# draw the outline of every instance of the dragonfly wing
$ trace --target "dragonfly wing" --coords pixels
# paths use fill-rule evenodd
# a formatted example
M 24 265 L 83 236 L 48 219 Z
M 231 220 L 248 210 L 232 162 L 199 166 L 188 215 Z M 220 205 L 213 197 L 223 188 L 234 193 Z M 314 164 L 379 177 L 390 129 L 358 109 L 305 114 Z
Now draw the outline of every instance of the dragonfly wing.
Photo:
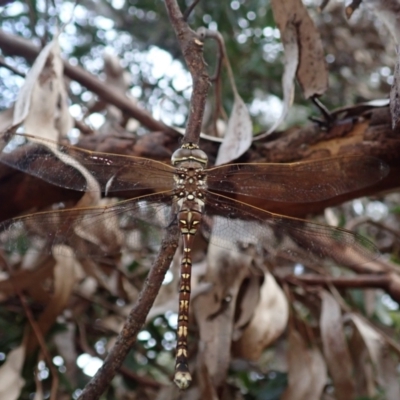
M 161 238 L 161 230 L 167 226 L 171 220 L 172 197 L 169 192 L 145 196 L 104 206 L 70 209 L 42 212 L 28 215 L 6 221 L 0 224 L 0 246 L 8 253 L 23 254 L 28 251 L 38 252 L 48 254 L 55 251 L 62 253 L 63 245 L 70 247 L 78 257 L 105 257 L 119 252 L 122 245 L 137 247 L 141 240 L 138 235 L 141 235 L 143 240 Z
M 379 181 L 388 174 L 389 168 L 384 162 L 374 157 L 358 156 L 331 158 L 286 164 L 235 164 L 212 168 L 207 171 L 207 185 L 211 190 L 260 198 L 270 201 L 299 203 L 320 201 L 334 197 L 341 194 L 364 188 Z
M 340 264 L 349 266 L 349 259 L 353 259 L 352 264 L 362 264 L 375 259 L 379 256 L 379 252 L 375 245 L 361 235 L 337 228 L 271 213 L 214 193 L 208 193 L 206 201 L 206 216 L 219 216 L 209 228 L 211 233 L 210 241 L 218 246 L 239 252 L 248 246 L 260 246 L 272 255 L 285 254 L 298 262 L 319 258 L 330 258 Z
M 113 192 L 150 189 L 161 190 L 170 190 L 173 186 L 173 179 L 174 169 L 170 166 L 150 159 L 89 151 L 67 145 L 61 145 L 51 141 L 28 135 L 22 135 L 16 134 L 14 138 L 19 140 L 21 144 L 13 153 L 1 153 L 0 162 L 19 170 L 38 177 L 52 184 L 69 189 L 84 191 L 88 191 L 87 182 L 82 171 L 82 166 L 99 182 L 102 192 Z

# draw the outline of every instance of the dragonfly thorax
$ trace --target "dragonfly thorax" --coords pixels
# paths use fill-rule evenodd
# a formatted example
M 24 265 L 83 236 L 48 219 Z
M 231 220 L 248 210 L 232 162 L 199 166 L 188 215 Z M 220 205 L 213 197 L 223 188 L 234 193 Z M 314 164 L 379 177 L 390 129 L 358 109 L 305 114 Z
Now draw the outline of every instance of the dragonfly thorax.
M 204 202 L 206 187 L 206 177 L 203 168 L 177 168 L 175 176 L 175 194 L 178 199 L 177 202 L 180 210 L 191 209 L 202 212 L 204 206 Z
M 204 205 L 204 196 L 206 188 L 206 177 L 204 169 L 206 168 L 208 159 L 206 154 L 195 145 L 191 144 L 186 144 L 174 152 L 171 158 L 172 165 L 176 167 L 175 174 L 175 194 L 178 199 L 179 211 L 190 210 L 202 212 Z

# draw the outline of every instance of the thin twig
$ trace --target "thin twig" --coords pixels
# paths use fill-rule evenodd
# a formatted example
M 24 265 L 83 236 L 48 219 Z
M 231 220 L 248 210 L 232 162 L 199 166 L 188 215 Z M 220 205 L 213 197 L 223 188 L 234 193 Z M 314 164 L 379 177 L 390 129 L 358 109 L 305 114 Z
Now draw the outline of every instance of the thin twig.
M 19 76 L 23 77 L 27 76 L 22 72 L 20 71 L 16 68 L 8 64 L 3 57 L 0 57 L 0 67 L 3 67 L 9 70 L 15 74 Z
M 209 85 L 209 78 L 205 62 L 203 58 L 203 42 L 197 33 L 192 30 L 186 22 L 178 5 L 176 0 L 166 0 L 165 2 L 171 23 L 174 29 L 180 45 L 184 58 L 192 77 L 193 83 L 193 90 L 190 105 L 190 110 L 187 123 L 185 135 L 183 139 L 183 143 L 189 143 L 198 144 L 201 131 L 203 117 Z
M 312 285 L 333 286 L 337 288 L 348 289 L 357 288 L 361 289 L 374 288 L 379 288 L 384 290 L 396 301 L 400 303 L 400 285 L 398 275 L 395 273 L 387 273 L 381 274 L 378 273 L 374 274 L 364 274 L 348 277 L 349 276 L 339 277 L 326 276 L 311 274 L 306 274 L 297 276 L 291 275 L 284 278 L 285 281 L 297 285 L 301 284 Z
M 335 277 L 311 274 L 304 274 L 302 275 L 291 275 L 285 278 L 287 281 L 299 283 L 299 282 L 311 285 L 325 285 L 332 284 L 336 287 L 341 288 L 379 288 L 386 289 L 390 281 L 390 274 L 374 274 L 369 275 L 365 274 L 363 275 Z
M 218 51 L 217 54 L 217 60 L 215 69 L 214 74 L 210 77 L 210 81 L 214 83 L 215 100 L 215 104 L 213 116 L 213 130 L 215 135 L 218 135 L 217 125 L 217 121 L 220 115 L 227 122 L 228 118 L 222 104 L 222 96 L 221 92 L 222 88 L 222 84 L 221 73 L 223 62 L 226 57 L 226 51 L 224 47 L 224 43 L 221 35 L 213 31 L 207 29 L 201 26 L 197 31 L 201 38 L 210 38 L 214 40 L 217 44 Z
M 355 230 L 356 227 L 362 224 L 368 224 L 376 227 L 383 231 L 386 231 L 392 235 L 396 240 L 400 240 L 400 236 L 399 232 L 382 223 L 373 220 L 369 217 L 363 216 L 362 217 L 354 218 L 348 223 L 346 224 L 345 228 L 349 230 Z
M 169 267 L 175 253 L 178 242 L 179 232 L 175 224 L 169 226 L 166 230 L 159 254 L 145 281 L 137 302 L 132 309 L 118 337 L 114 346 L 107 356 L 103 364 L 91 381 L 87 384 L 79 398 L 81 400 L 97 400 L 105 390 L 117 372 L 136 339 L 137 334 L 145 322 L 147 314 L 152 306 L 164 279 L 165 274 Z
M 185 21 L 187 21 L 191 13 L 199 2 L 201 1 L 199 0 L 194 0 L 190 6 L 186 9 L 183 15 L 184 22 Z

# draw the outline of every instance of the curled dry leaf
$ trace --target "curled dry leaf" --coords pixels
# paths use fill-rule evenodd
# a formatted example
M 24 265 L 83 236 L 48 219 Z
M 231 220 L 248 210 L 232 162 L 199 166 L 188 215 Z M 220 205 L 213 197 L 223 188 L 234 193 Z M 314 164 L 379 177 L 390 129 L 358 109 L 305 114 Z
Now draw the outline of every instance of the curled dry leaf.
M 292 328 L 289 334 L 288 362 L 289 366 L 288 377 L 288 387 L 282 395 L 281 400 L 303 400 L 320 399 L 324 388 L 327 382 L 327 369 L 323 358 L 318 348 L 314 347 L 309 348 L 301 336 L 300 333 Z
M 205 281 L 212 285 L 211 289 L 203 294 L 199 295 L 193 302 L 193 307 L 197 322 L 198 322 L 202 356 L 205 366 L 212 377 L 214 385 L 218 386 L 225 381 L 231 358 L 231 345 L 234 325 L 235 309 L 238 294 L 243 281 L 249 272 L 245 265 L 250 266 L 251 261 L 250 257 L 230 253 L 219 247 L 210 245 L 207 257 L 208 261 L 208 271 Z
M 238 92 L 229 59 L 227 56 L 224 40 L 221 34 L 217 33 L 219 40 L 222 45 L 225 62 L 227 69 L 230 82 L 234 96 L 234 102 L 230 117 L 229 116 L 228 124 L 222 144 L 219 149 L 216 161 L 216 165 L 218 165 L 230 162 L 238 158 L 248 150 L 252 142 L 253 135 L 252 132 L 252 122 L 247 107 Z
M 231 114 L 229 118 L 225 136 L 222 144 L 219 149 L 216 161 L 216 165 L 218 165 L 230 162 L 238 158 L 248 150 L 252 142 L 252 122 L 246 105 L 237 92 L 235 92 L 234 99 L 234 103 Z
M 322 42 L 318 31 L 308 13 L 301 0 L 272 0 L 271 4 L 276 23 L 281 33 L 282 41 L 286 51 L 287 44 L 292 48 L 290 52 L 294 53 L 293 48 L 295 45 L 293 39 L 294 33 L 296 36 L 296 41 L 298 44 L 298 59 L 297 78 L 302 88 L 305 98 L 321 95 L 326 91 L 328 84 L 328 73 L 324 57 Z M 286 68 L 293 68 L 293 65 L 287 65 Z M 288 39 L 288 43 L 284 42 Z
M 361 336 L 356 329 L 348 338 L 349 346 L 349 351 L 350 351 L 354 367 L 353 373 L 352 377 L 356 388 L 356 392 L 358 396 L 363 395 L 374 395 L 375 386 L 374 379 L 371 375 L 372 366 L 369 360 L 367 351 Z
M 282 35 L 282 41 L 284 44 L 284 73 L 282 78 L 283 98 L 283 107 L 281 115 L 277 120 L 268 130 L 265 135 L 267 135 L 275 131 L 286 118 L 293 102 L 295 89 L 294 82 L 299 61 L 299 49 L 297 41 L 297 33 L 295 28 L 292 24 L 288 24 Z
M 25 383 L 25 381 L 22 377 L 22 368 L 24 363 L 25 355 L 25 345 L 21 345 L 8 353 L 7 358 L 3 365 L 0 368 L 0 399 L 14 400 L 19 398 L 21 390 Z
M 354 324 L 363 340 L 369 356 L 374 367 L 374 380 L 377 381 L 380 387 L 385 393 L 385 399 L 390 400 L 396 400 L 400 398 L 400 388 L 397 369 L 398 359 L 399 354 L 396 355 L 397 360 L 396 364 L 393 359 L 394 355 L 390 354 L 388 344 L 384 335 L 374 328 L 372 324 L 368 323 L 358 315 L 354 313 L 349 313 L 348 316 Z
M 236 317 L 232 339 L 235 342 L 239 340 L 242 336 L 244 331 L 253 317 L 256 308 L 259 303 L 260 297 L 260 288 L 263 283 L 260 276 L 251 275 L 245 278 L 247 279 L 243 283 L 240 290 L 241 292 L 238 301 L 236 305 Z
M 63 78 L 63 62 L 61 58 L 58 37 L 51 41 L 41 52 L 37 58 L 26 78 L 25 84 L 21 89 L 14 107 L 13 127 L 23 124 L 25 131 L 29 132 L 39 137 L 51 139 L 57 141 L 60 135 L 66 135 L 72 126 L 72 119 L 68 111 L 67 96 Z
M 380 354 L 383 348 L 384 344 L 384 340 L 381 334 L 364 321 L 361 317 L 351 312 L 348 316 L 349 316 L 352 321 L 363 339 L 366 346 L 372 362 L 376 365 L 380 364 L 379 363 Z
M 282 290 L 271 273 L 266 272 L 264 282 L 261 288 L 260 299 L 257 305 L 253 310 L 253 314 L 251 322 L 245 330 L 241 338 L 234 346 L 235 355 L 246 359 L 255 360 L 259 359 L 263 350 L 280 336 L 286 328 L 289 314 L 288 302 Z
M 199 384 L 199 398 L 204 399 L 214 400 L 218 400 L 219 398 L 216 387 L 208 370 L 207 363 L 205 359 L 205 353 L 200 350 L 199 355 L 197 359 L 197 377 Z
M 32 270 L 24 269 L 13 271 L 12 278 L 7 274 L 4 279 L 0 280 L 0 299 L 16 296 L 16 289 L 22 292 L 34 293 L 33 299 L 36 301 L 44 300 L 39 296 L 34 295 L 42 290 L 43 290 L 36 282 L 42 282 L 51 277 L 53 270 L 53 265 L 50 263 L 46 263 L 39 268 Z
M 381 359 L 380 365 L 381 385 L 385 393 L 386 400 L 396 400 L 400 399 L 400 387 L 398 369 L 398 358 L 392 357 L 394 356 L 387 351 L 384 351 Z
M 322 307 L 320 320 L 321 336 L 326 363 L 335 388 L 335 393 L 338 399 L 345 400 L 351 400 L 355 398 L 355 388 L 352 375 L 353 367 L 343 328 L 340 306 L 331 294 L 324 290 L 322 293 Z

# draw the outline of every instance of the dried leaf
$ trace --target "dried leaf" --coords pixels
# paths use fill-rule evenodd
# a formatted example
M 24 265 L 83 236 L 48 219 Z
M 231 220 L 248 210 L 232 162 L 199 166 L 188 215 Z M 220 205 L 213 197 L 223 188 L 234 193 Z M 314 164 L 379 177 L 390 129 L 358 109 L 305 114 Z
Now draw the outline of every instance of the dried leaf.
M 375 392 L 375 386 L 374 377 L 372 371 L 372 366 L 369 359 L 368 353 L 365 346 L 364 342 L 361 336 L 356 329 L 349 338 L 349 349 L 353 362 L 354 367 L 353 374 L 353 378 L 356 389 L 357 396 L 373 396 Z
M 232 338 L 234 342 L 238 340 L 242 337 L 244 331 L 248 326 L 248 325 L 253 318 L 255 310 L 260 300 L 260 288 L 262 283 L 259 276 L 254 275 L 246 278 L 246 280 L 241 288 L 240 303 L 238 302 L 236 305 L 236 312 L 237 318 L 234 325 L 234 330 Z
M 282 395 L 281 400 L 303 400 L 320 399 L 325 385 L 327 382 L 327 371 L 325 362 L 320 352 L 316 347 L 308 348 L 299 332 L 291 329 L 289 335 L 288 361 L 289 367 L 289 378 L 288 387 Z
M 325 92 L 328 86 L 328 73 L 324 57 L 322 42 L 318 31 L 308 13 L 301 0 L 272 0 L 271 3 L 276 23 L 281 33 L 282 40 L 286 52 L 286 44 L 283 40 L 289 40 L 288 44 L 293 47 L 293 32 L 286 33 L 286 30 L 295 30 L 299 53 L 299 61 L 297 71 L 297 78 L 302 88 L 305 98 L 321 95 Z
M 343 400 L 351 400 L 355 398 L 355 388 L 352 373 L 353 369 L 351 359 L 343 329 L 340 306 L 329 292 L 323 290 L 322 295 L 322 306 L 320 322 L 321 336 L 325 358 L 334 385 L 337 398 Z
M 265 279 L 261 289 L 261 295 L 260 300 L 257 306 L 254 310 L 253 317 L 249 325 L 238 342 L 234 344 L 235 355 L 241 357 L 252 360 L 258 360 L 264 349 L 278 338 L 283 332 L 287 325 L 289 312 L 287 300 L 282 290 L 271 273 L 267 272 L 265 275 Z
M 28 74 L 24 85 L 21 89 L 14 108 L 13 128 L 23 123 L 25 130 L 43 138 L 47 138 L 57 141 L 60 135 L 64 135 L 72 128 L 72 119 L 68 110 L 67 99 L 67 95 L 63 79 L 63 64 L 60 53 L 60 48 L 58 42 L 58 36 L 41 51 L 32 68 Z
M 369 323 L 363 320 L 359 315 L 350 312 L 349 316 L 353 322 L 362 338 L 374 367 L 374 379 L 385 392 L 385 399 L 390 400 L 396 400 L 400 398 L 400 389 L 398 371 L 397 373 L 398 357 L 395 363 L 393 359 L 394 355 L 390 354 L 389 349 L 384 336 Z
M 387 351 L 384 351 L 381 358 L 380 363 L 380 368 L 381 382 L 380 382 L 385 393 L 385 400 L 396 400 L 400 399 L 400 386 L 398 370 L 398 358 L 396 358 L 391 354 Z
M 284 73 L 282 78 L 283 96 L 283 107 L 281 115 L 278 119 L 268 130 L 266 134 L 267 135 L 275 131 L 286 118 L 293 102 L 295 90 L 294 81 L 299 61 L 299 49 L 297 39 L 296 27 L 293 24 L 289 23 L 282 34 L 282 41 L 284 44 Z
M 372 361 L 375 365 L 379 364 L 380 353 L 384 344 L 384 341 L 380 333 L 375 330 L 360 317 L 357 314 L 352 313 L 348 314 L 362 337 L 367 348 Z
M 208 253 L 208 272 L 205 281 L 212 285 L 212 289 L 205 293 L 198 296 L 193 302 L 193 308 L 199 327 L 200 344 L 202 349 L 202 356 L 208 371 L 209 375 L 213 377 L 213 383 L 218 386 L 225 381 L 231 357 L 231 346 L 234 322 L 236 300 L 242 283 L 249 272 L 246 266 L 246 262 L 249 267 L 251 259 L 249 257 L 245 258 L 239 254 L 232 254 L 221 248 L 210 245 Z
M 228 123 L 227 130 L 222 145 L 220 146 L 215 164 L 218 165 L 230 162 L 238 158 L 248 150 L 252 142 L 252 122 L 246 105 L 243 101 L 239 94 L 235 93 L 234 99 L 234 103 Z
M 25 347 L 21 345 L 8 353 L 7 358 L 5 362 L 0 368 L 0 399 L 4 399 L 11 400 L 18 399 L 20 394 L 21 390 L 25 383 L 25 381 L 22 377 L 22 368 L 24 363 L 25 355 Z
M 40 316 L 37 322 L 38 327 L 44 336 L 53 325 L 56 319 L 66 306 L 79 275 L 79 264 L 74 257 L 72 249 L 64 245 L 62 250 L 54 248 L 54 257 L 56 260 L 56 264 L 54 268 L 54 293 L 50 302 Z M 36 335 L 32 332 L 30 332 L 27 348 L 27 352 L 30 353 L 37 347 L 37 340 Z M 57 256 L 57 254 L 63 254 L 63 256 Z
M 16 289 L 23 292 L 38 288 L 37 282 L 43 282 L 52 275 L 53 267 L 49 262 L 38 269 L 32 270 L 23 269 L 19 270 L 13 272 L 13 275 L 10 279 L 7 274 L 7 279 L 1 280 L 0 283 L 0 292 L 1 296 L 14 296 Z M 40 301 L 40 298 L 35 296 L 34 299 Z M 37 293 L 35 289 L 32 293 Z
M 200 393 L 198 398 L 204 399 L 215 400 L 219 400 L 219 397 L 217 393 L 217 386 L 213 380 L 211 375 L 210 375 L 207 367 L 207 363 L 205 359 L 205 353 L 201 352 L 197 360 L 197 372 L 198 384 Z M 222 386 L 218 384 L 218 389 Z

